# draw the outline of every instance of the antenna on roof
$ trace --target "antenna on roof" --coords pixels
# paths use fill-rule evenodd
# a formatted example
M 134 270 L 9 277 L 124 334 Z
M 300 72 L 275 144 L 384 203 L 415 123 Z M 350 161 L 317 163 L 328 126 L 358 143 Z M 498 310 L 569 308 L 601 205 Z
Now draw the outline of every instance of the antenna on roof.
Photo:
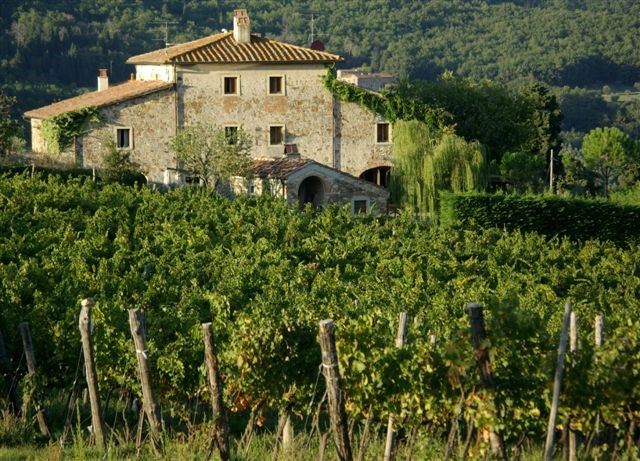
M 316 33 L 316 25 L 317 19 L 319 15 L 319 12 L 315 10 L 305 10 L 300 13 L 309 16 L 311 16 L 310 21 L 310 33 L 308 37 L 308 44 L 313 44 L 317 37 L 323 36 L 327 36 L 329 34 L 322 34 Z
M 180 23 L 176 21 L 172 21 L 164 20 L 166 21 L 161 21 L 153 22 L 153 24 L 157 24 L 165 26 L 164 27 L 164 39 L 152 39 L 155 41 L 164 41 L 165 45 L 165 49 L 174 44 L 169 42 L 169 25 L 175 25 Z

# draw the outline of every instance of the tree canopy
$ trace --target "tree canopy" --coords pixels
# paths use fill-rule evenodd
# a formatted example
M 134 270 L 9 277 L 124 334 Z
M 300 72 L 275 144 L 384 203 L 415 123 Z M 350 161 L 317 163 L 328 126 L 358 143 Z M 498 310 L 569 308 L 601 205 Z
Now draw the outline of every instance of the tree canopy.
M 624 108 L 633 100 L 603 100 L 600 90 L 606 84 L 615 92 L 627 90 L 637 95 L 633 85 L 639 80 L 640 50 L 640 3 L 634 0 L 474 0 L 380 0 L 373 2 L 354 0 L 294 0 L 283 2 L 249 0 L 241 6 L 248 8 L 254 30 L 275 38 L 302 45 L 310 45 L 311 15 L 313 11 L 315 37 L 325 42 L 327 49 L 346 57 L 345 66 L 388 71 L 400 76 L 433 80 L 446 71 L 477 82 L 487 79 L 519 87 L 524 83 L 540 82 L 555 89 L 566 116 L 563 129 L 585 133 L 597 126 L 614 124 L 632 136 L 639 125 L 633 108 Z M 109 68 L 114 81 L 125 80 L 132 69 L 124 63 L 127 57 L 164 46 L 166 24 L 169 42 L 178 43 L 230 28 L 233 9 L 239 5 L 213 0 L 111 0 L 107 2 L 88 0 L 3 0 L 0 4 L 0 84 L 8 93 L 19 96 L 19 110 L 36 107 L 95 86 L 96 69 Z M 571 94 L 575 91 L 588 91 L 590 102 L 586 108 Z
M 203 184 L 215 190 L 219 183 L 233 176 L 246 174 L 250 164 L 250 152 L 252 140 L 249 134 L 240 127 L 232 131 L 214 125 L 198 124 L 181 129 L 170 143 L 170 148 L 178 160 L 182 161 L 184 169 L 197 176 Z
M 594 173 L 602 186 L 604 195 L 608 196 L 610 186 L 621 180 L 625 176 L 633 178 L 637 172 L 639 162 L 637 148 L 629 136 L 616 128 L 597 128 L 589 132 L 584 139 L 582 149 L 585 168 Z
M 439 193 L 443 191 L 459 192 L 483 189 L 487 183 L 488 169 L 486 152 L 482 145 L 476 141 L 467 141 L 454 133 L 453 128 L 436 129 L 420 121 L 398 121 L 394 126 L 394 141 L 393 150 L 394 166 L 391 178 L 391 190 L 393 201 L 401 207 L 437 220 Z
M 17 98 L 7 95 L 0 90 L 0 157 L 6 155 L 13 153 L 14 148 L 21 138 L 21 128 L 20 124 L 12 115 L 12 110 Z

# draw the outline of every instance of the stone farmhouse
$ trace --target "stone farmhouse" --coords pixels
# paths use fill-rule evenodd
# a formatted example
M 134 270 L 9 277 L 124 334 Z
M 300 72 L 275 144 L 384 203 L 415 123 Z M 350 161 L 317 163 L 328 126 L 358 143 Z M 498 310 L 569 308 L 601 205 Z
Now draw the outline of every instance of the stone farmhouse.
M 101 122 L 91 122 L 85 135 L 76 138 L 72 147 L 59 154 L 58 161 L 90 168 L 100 168 L 106 151 L 105 140 L 112 140 L 118 149 L 131 149 L 133 162 L 139 165 L 150 183 L 174 185 L 184 182 L 185 173 L 167 146 L 180 128 L 198 123 L 213 124 L 224 128 L 230 136 L 241 126 L 253 138 L 254 180 L 237 182 L 244 193 L 262 193 L 267 189 L 274 194 L 273 184 L 281 184 L 283 196 L 290 202 L 311 202 L 318 206 L 330 203 L 350 203 L 354 211 L 367 210 L 373 205 L 380 211 L 387 209 L 388 194 L 386 189 L 391 162 L 392 132 L 388 122 L 356 104 L 340 102 L 321 84 L 327 68 L 343 61 L 340 56 L 323 51 L 284 43 L 252 32 L 247 10 L 235 10 L 233 30 L 128 58 L 127 63 L 135 66 L 135 74 L 125 83 L 110 85 L 106 70 L 100 70 L 97 90 L 27 112 L 24 116 L 31 120 L 32 152 L 45 154 L 49 151 L 42 128 L 43 120 L 85 107 L 97 107 Z M 346 77 L 357 83 L 353 73 L 345 73 Z M 389 83 L 389 76 L 384 74 L 382 83 Z

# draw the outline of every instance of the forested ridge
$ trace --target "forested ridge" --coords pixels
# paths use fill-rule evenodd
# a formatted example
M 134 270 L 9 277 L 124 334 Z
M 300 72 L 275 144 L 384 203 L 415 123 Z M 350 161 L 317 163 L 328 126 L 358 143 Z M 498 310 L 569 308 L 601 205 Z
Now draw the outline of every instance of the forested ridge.
M 243 2 L 204 0 L 109 0 L 98 2 L 90 0 L 4 0 L 0 5 L 0 84 L 5 91 L 18 97 L 17 110 L 22 111 L 94 86 L 98 67 L 111 68 L 113 81 L 125 80 L 132 68 L 124 64 L 126 57 L 164 46 L 166 20 L 169 42 L 181 42 L 232 27 L 232 9 L 243 6 L 249 10 L 254 30 L 275 38 L 302 45 L 309 45 L 312 19 L 315 37 L 325 42 L 327 49 L 345 56 L 347 66 L 390 71 L 398 75 L 433 80 L 447 70 L 478 81 L 486 78 L 515 87 L 527 81 L 539 81 L 556 89 L 566 115 L 564 129 L 585 132 L 597 125 L 616 124 L 637 137 L 638 104 L 633 87 L 640 77 L 640 3 L 633 0 L 520 0 L 516 1 L 480 0 L 434 0 L 421 2 L 413 0 L 340 1 L 296 0 L 284 2 L 251 0 Z M 603 86 L 615 95 L 602 97 Z

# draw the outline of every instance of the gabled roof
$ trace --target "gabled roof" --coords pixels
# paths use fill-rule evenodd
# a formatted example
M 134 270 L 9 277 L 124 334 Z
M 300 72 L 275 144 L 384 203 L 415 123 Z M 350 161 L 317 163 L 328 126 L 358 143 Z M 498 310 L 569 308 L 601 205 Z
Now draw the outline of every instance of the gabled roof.
M 127 60 L 127 64 L 159 64 L 182 63 L 188 64 L 207 63 L 328 63 L 343 61 L 342 57 L 333 54 L 285 43 L 251 34 L 251 43 L 237 43 L 232 32 L 227 32 L 209 36 L 189 42 L 131 57 Z
M 132 80 L 122 84 L 115 85 L 101 91 L 95 91 L 83 94 L 79 96 L 63 100 L 52 104 L 28 111 L 24 115 L 28 118 L 46 119 L 70 111 L 80 109 L 86 107 L 101 107 L 111 105 L 173 87 L 173 83 L 161 81 L 146 81 Z
M 254 159 L 252 162 L 252 172 L 254 176 L 263 179 L 271 178 L 274 179 L 285 180 L 295 173 L 307 167 L 315 166 L 325 170 L 329 170 L 344 177 L 357 182 L 368 187 L 385 190 L 384 188 L 373 183 L 352 175 L 348 173 L 310 159 L 302 158 L 299 159 L 286 157 L 274 158 Z
M 284 180 L 290 175 L 307 165 L 314 162 L 308 159 L 296 159 L 284 157 L 285 158 L 267 159 L 257 159 L 252 161 L 252 171 L 254 176 L 264 179 L 268 178 L 272 178 Z

